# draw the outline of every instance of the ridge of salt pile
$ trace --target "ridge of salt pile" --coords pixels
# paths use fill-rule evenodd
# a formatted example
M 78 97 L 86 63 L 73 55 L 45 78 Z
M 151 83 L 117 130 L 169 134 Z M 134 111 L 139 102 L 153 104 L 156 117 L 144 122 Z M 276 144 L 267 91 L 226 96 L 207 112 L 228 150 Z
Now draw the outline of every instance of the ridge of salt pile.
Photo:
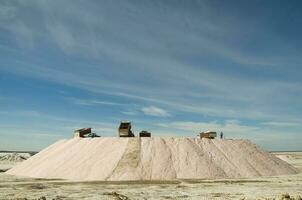
M 7 174 L 37 178 L 56 179 L 81 180 L 118 181 L 137 181 L 160 180 L 164 181 L 182 179 L 206 179 L 229 178 L 245 178 L 265 176 L 272 176 L 298 173 L 296 169 L 284 161 L 269 153 L 259 148 L 248 140 L 232 140 L 189 138 L 161 138 L 157 137 L 145 138 L 141 138 L 137 137 L 133 138 L 102 137 L 100 138 L 76 138 L 58 141 L 27 160 L 19 164 L 6 172 Z

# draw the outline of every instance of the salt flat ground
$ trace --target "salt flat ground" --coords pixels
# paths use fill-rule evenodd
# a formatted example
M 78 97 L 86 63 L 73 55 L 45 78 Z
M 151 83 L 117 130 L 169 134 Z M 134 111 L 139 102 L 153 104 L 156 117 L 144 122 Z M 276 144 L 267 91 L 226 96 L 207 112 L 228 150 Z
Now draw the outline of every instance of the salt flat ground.
M 205 199 L 267 199 L 278 198 L 283 194 L 287 193 L 293 197 L 302 196 L 302 152 L 274 152 L 275 155 L 285 160 L 300 170 L 301 173 L 294 175 L 288 175 L 276 177 L 268 177 L 253 179 L 239 179 L 217 180 L 201 180 L 197 181 L 191 180 L 187 180 L 176 182 L 164 182 L 140 183 L 136 182 L 128 183 L 80 182 L 58 180 L 50 180 L 26 178 L 11 176 L 0 172 L 0 200 L 13 199 L 37 199 L 44 197 L 47 199 L 65 200 L 78 199 L 196 199 L 200 200 Z

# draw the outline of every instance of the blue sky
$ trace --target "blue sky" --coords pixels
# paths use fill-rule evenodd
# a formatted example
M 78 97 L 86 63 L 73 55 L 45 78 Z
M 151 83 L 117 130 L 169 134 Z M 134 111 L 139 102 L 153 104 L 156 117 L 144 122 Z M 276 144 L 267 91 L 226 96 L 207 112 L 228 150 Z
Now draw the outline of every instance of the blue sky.
M 269 150 L 301 150 L 302 142 L 302 70 L 301 66 L 302 38 L 302 1 L 256 1 L 225 1 L 149 0 L 93 1 L 69 0 L 55 1 L 33 0 L 1 0 L 0 8 L 0 149 L 17 150 L 39 150 L 59 139 L 71 137 L 74 128 L 91 127 L 101 136 L 113 136 L 117 134 L 118 123 L 122 120 L 131 120 L 136 134 L 143 129 L 149 130 L 156 136 L 180 136 L 195 137 L 199 131 L 210 130 L 223 131 L 227 138 L 247 138 Z

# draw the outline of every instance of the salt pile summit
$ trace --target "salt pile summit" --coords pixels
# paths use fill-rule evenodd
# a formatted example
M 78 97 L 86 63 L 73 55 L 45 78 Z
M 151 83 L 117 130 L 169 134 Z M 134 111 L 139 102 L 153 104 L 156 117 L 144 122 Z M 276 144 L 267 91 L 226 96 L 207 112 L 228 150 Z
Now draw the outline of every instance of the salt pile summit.
M 48 147 L 37 154 L 6 172 L 8 174 L 38 178 L 57 179 L 80 180 L 121 181 L 146 181 L 159 180 L 163 181 L 185 179 L 206 179 L 229 178 L 243 178 L 265 176 L 272 176 L 297 173 L 297 170 L 284 161 L 269 153 L 261 149 L 247 140 L 216 139 L 204 138 L 170 138 L 150 137 L 145 137 L 90 137 L 88 138 L 76 137 L 72 139 L 61 140 Z

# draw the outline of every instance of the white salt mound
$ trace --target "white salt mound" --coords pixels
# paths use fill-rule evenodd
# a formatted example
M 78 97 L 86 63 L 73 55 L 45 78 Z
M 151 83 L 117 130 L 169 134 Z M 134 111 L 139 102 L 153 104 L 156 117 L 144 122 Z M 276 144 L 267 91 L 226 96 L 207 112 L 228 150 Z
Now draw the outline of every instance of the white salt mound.
M 231 140 L 188 138 L 129 138 L 104 137 L 100 138 L 77 138 L 65 140 L 60 140 L 37 154 L 6 172 L 7 174 L 32 177 L 37 178 L 58 179 L 81 180 L 120 181 L 161 180 L 194 179 L 237 178 L 248 177 L 271 176 L 297 173 L 297 170 L 284 161 L 269 153 L 259 148 L 247 140 Z
M 274 155 L 277 157 L 282 160 L 283 160 L 288 163 L 290 163 L 292 159 L 293 158 L 289 155 Z
M 21 162 L 27 159 L 28 157 L 23 156 L 17 153 L 11 153 L 1 156 L 0 157 L 0 161 L 16 162 Z

